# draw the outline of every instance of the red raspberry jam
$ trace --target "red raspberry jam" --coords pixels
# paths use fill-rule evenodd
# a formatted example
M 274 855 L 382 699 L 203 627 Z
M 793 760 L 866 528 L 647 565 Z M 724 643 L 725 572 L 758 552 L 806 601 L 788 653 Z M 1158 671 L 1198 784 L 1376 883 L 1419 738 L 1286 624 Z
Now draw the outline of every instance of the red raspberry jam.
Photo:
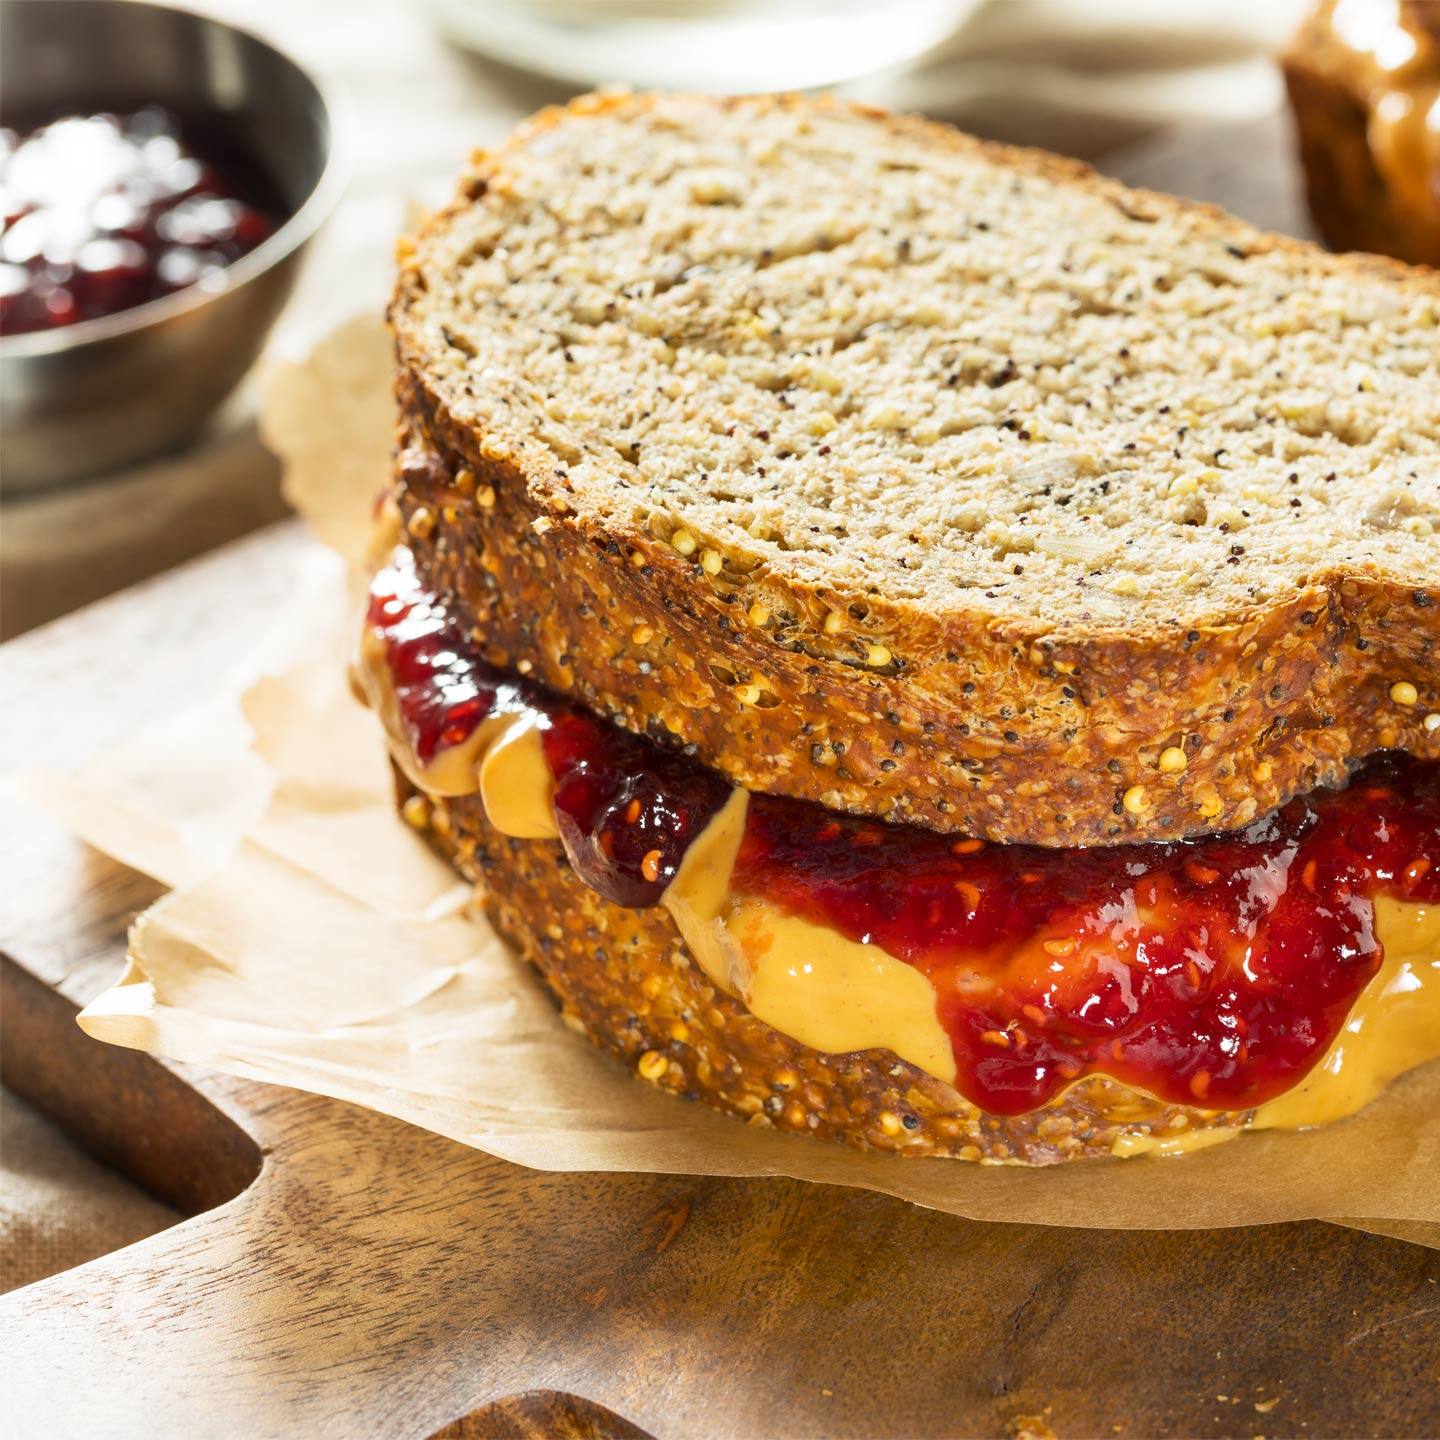
M 23 134 L 0 129 L 0 334 L 14 334 L 54 329 L 126 310 L 193 285 L 207 283 L 275 232 L 278 207 L 260 198 L 261 184 L 240 165 L 221 167 L 189 148 L 174 117 L 152 106 L 129 114 L 69 115 Z
M 384 636 L 387 663 L 407 741 L 421 764 L 429 765 L 439 750 L 465 742 L 487 716 L 523 708 L 519 685 L 484 662 L 470 638 L 452 622 L 439 601 L 420 586 L 408 551 L 396 550 L 393 562 L 377 575 L 370 590 L 366 624 Z
M 409 551 L 401 549 L 376 578 L 370 594 L 367 623 L 384 634 L 394 690 L 407 741 L 423 766 L 442 748 L 464 742 L 488 715 L 532 710 L 544 728 L 542 744 L 555 781 L 554 803 L 557 826 L 572 866 L 584 882 L 613 903 L 637 909 L 657 904 L 688 848 L 730 794 L 728 783 L 688 758 L 622 730 L 524 680 L 516 680 L 484 662 L 477 647 L 418 580 Z
M 551 711 L 551 726 L 543 738 L 546 759 L 555 778 L 554 808 L 565 850 L 580 879 L 611 902 L 638 909 L 658 903 L 689 847 L 730 795 L 729 782 L 684 756 L 622 731 L 584 710 Z
M 954 1046 L 960 1093 L 991 1114 L 1015 1114 L 1039 1107 L 1086 1073 L 1104 1073 L 1172 1103 L 1247 1110 L 1292 1088 L 1326 1051 L 1383 957 L 1374 930 L 1374 896 L 1440 904 L 1440 764 L 1391 754 L 1371 761 L 1344 790 L 1319 790 L 1238 831 L 1186 841 L 1074 849 L 988 844 L 836 814 L 809 802 L 755 794 L 731 882 L 732 889 L 882 949 L 924 971 L 937 989 L 937 1013 Z M 422 763 L 466 737 L 491 712 L 528 710 L 540 717 L 563 845 L 578 875 L 608 901 L 636 908 L 656 904 L 687 849 L 729 794 L 728 783 L 686 756 L 620 729 L 534 685 L 494 670 L 418 581 L 408 551 L 399 550 L 372 590 L 368 622 L 384 634 L 406 736 Z
M 1099 1071 L 1174 1103 L 1246 1110 L 1293 1087 L 1325 1051 L 1383 958 L 1373 928 L 1375 895 L 1440 902 L 1440 766 L 1399 755 L 1373 760 L 1345 790 L 1317 790 L 1239 831 L 1186 841 L 1075 849 L 988 845 L 907 827 L 887 827 L 767 795 L 753 797 L 731 886 L 889 952 L 925 971 L 937 989 L 940 1021 L 953 1040 L 960 1092 L 993 1114 L 1013 1114 L 1039 1107 L 1082 1074 Z

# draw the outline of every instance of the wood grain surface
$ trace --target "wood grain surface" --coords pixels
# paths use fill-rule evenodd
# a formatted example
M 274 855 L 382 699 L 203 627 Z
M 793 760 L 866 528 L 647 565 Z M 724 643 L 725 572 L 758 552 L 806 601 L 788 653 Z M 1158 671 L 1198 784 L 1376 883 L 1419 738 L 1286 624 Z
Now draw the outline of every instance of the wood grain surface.
M 530 1173 L 380 1115 L 321 1098 L 172 1065 L 89 1041 L 70 1020 L 74 1008 L 117 975 L 127 921 L 158 893 L 155 885 L 76 843 L 33 810 L 13 800 L 2 810 L 5 1081 L 66 1123 L 94 1150 L 194 1217 L 150 1240 L 0 1299 L 5 1412 L 12 1436 L 361 1436 L 1250 1435 L 1422 1436 L 1440 1434 L 1440 1252 L 1318 1223 L 1210 1232 L 1128 1234 L 969 1223 L 879 1196 L 788 1181 Z M 252 633 L 256 615 L 287 590 L 307 541 L 287 525 L 0 649 L 5 764 L 58 764 L 95 752 L 214 681 Z

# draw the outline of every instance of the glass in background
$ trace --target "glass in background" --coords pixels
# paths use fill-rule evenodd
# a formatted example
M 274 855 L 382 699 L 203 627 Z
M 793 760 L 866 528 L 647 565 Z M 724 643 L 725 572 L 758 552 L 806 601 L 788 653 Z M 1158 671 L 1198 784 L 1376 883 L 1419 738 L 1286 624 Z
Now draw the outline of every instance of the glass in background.
M 833 85 L 913 61 L 951 36 L 977 7 L 981 0 L 428 0 L 439 24 L 454 41 L 496 60 L 586 87 L 617 81 L 644 88 L 688 89 L 722 93 L 752 93 Z

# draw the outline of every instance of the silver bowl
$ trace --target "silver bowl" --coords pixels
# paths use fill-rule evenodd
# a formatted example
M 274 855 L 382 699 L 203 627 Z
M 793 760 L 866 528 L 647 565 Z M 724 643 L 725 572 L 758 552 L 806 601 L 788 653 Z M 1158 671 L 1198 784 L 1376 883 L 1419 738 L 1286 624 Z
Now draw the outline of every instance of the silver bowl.
M 332 137 L 332 110 L 316 82 L 288 57 L 248 32 L 182 10 L 129 0 L 0 0 L 0 90 L 6 121 L 160 105 L 212 128 L 259 169 L 281 197 L 287 219 L 270 238 L 226 268 L 215 287 L 196 286 L 116 314 L 49 331 L 0 337 L 0 481 L 8 494 L 79 478 L 176 447 L 191 439 L 253 364 L 293 285 L 302 249 L 335 202 L 341 183 Z

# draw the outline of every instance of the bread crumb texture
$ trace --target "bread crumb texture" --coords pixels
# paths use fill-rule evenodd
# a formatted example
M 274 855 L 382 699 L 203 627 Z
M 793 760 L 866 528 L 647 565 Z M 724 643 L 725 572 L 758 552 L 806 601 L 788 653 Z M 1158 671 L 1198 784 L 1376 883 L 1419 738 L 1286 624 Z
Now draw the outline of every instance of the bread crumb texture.
M 923 125 L 815 105 L 638 98 L 550 116 L 476 170 L 475 199 L 452 210 L 422 238 L 404 301 L 406 335 L 454 412 L 542 477 L 560 463 L 586 504 L 615 525 L 685 525 L 728 559 L 818 584 L 925 606 L 1037 614 L 1058 630 L 1076 621 L 1116 626 L 1242 610 L 1302 583 L 1318 568 L 1346 562 L 1435 582 L 1440 567 L 1440 281 L 1283 244 L 1213 212 L 1135 193 L 1012 151 L 1002 172 L 987 148 Z

